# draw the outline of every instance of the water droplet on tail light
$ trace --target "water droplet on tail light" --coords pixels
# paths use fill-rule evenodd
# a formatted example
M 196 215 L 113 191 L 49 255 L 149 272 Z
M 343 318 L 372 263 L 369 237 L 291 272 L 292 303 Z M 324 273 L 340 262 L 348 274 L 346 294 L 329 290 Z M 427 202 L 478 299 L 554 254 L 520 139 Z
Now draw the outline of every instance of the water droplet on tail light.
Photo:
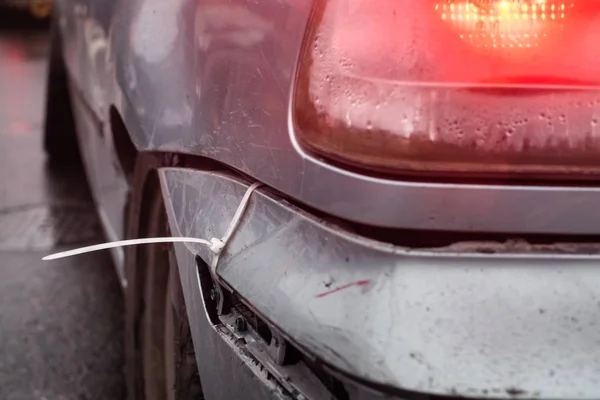
M 600 116 L 600 47 L 594 44 L 600 36 L 600 13 L 584 13 L 580 5 L 591 4 L 600 12 L 597 0 L 575 0 L 563 3 L 559 0 L 431 0 L 320 0 L 308 40 L 313 40 L 302 59 L 294 107 L 295 133 L 303 146 L 336 160 L 387 172 L 412 173 L 496 173 L 538 174 L 595 170 L 600 177 L 600 132 L 589 132 L 592 117 Z

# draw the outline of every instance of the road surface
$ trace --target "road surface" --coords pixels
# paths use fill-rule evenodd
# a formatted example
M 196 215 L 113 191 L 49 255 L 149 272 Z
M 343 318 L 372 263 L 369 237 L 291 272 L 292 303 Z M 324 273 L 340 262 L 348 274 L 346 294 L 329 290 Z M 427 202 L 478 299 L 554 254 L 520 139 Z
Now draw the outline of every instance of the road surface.
M 102 241 L 102 237 L 81 167 L 59 170 L 49 169 L 42 148 L 43 111 L 47 65 L 48 37 L 45 31 L 7 29 L 0 19 L 0 400 L 72 400 L 96 399 L 118 400 L 124 398 L 123 318 L 123 301 L 116 275 L 107 253 L 92 254 L 51 262 L 42 262 L 41 257 L 54 251 Z

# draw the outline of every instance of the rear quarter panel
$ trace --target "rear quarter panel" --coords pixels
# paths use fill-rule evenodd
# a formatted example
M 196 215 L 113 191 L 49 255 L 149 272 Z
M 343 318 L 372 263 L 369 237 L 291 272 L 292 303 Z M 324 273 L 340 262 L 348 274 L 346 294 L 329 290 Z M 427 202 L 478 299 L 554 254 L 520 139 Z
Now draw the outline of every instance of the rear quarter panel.
M 139 124 L 142 129 L 134 134 L 134 141 L 140 149 L 149 150 L 153 149 L 198 154 L 224 162 L 267 182 L 280 182 L 282 176 L 298 176 L 297 162 L 284 162 L 295 155 L 288 136 L 288 103 L 295 66 L 311 7 L 311 1 L 284 0 L 261 2 L 246 0 L 227 1 L 209 0 L 176 0 L 167 2 L 160 0 L 138 0 L 119 3 L 124 21 L 116 26 L 113 42 L 118 83 L 128 104 L 136 106 L 122 110 L 129 125 Z
M 290 114 L 291 96 L 297 62 L 305 33 L 315 1 L 285 0 L 258 1 L 254 0 L 72 0 L 61 0 L 65 16 L 83 5 L 87 12 L 81 17 L 74 17 L 76 35 L 69 39 L 69 63 L 76 81 L 101 119 L 107 121 L 107 107 L 114 105 L 123 117 L 135 145 L 142 151 L 166 151 L 208 157 L 240 170 L 290 196 L 332 215 L 366 224 L 398 228 L 500 232 L 583 234 L 599 233 L 600 214 L 594 211 L 600 198 L 598 187 L 462 184 L 408 181 L 379 178 L 349 171 L 327 164 L 302 150 L 296 143 Z M 110 150 L 110 134 L 103 140 Z

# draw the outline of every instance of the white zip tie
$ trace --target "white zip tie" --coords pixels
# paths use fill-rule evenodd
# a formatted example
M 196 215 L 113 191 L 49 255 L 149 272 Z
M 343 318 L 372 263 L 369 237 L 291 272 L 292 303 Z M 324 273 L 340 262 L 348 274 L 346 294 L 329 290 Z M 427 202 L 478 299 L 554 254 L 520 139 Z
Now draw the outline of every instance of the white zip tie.
M 136 245 L 158 243 L 194 243 L 206 245 L 214 255 L 211 265 L 211 272 L 215 273 L 216 268 L 220 254 L 227 245 L 230 239 L 239 225 L 242 217 L 247 208 L 251 195 L 256 189 L 262 185 L 261 183 L 255 183 L 248 187 L 248 188 L 237 209 L 235 214 L 226 231 L 225 235 L 220 239 L 215 237 L 209 240 L 190 237 L 162 237 L 133 239 L 110 242 L 78 248 L 53 254 L 43 257 L 43 260 L 54 260 L 78 255 L 108 249 Z

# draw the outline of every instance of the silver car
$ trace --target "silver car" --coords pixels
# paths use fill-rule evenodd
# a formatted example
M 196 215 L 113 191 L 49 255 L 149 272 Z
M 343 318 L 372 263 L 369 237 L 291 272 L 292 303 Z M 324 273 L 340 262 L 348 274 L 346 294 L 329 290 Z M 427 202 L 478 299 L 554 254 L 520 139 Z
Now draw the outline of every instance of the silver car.
M 192 242 L 138 246 L 111 250 L 125 292 L 129 399 L 454 399 L 600 399 L 600 45 L 600 11 L 595 0 L 516 0 L 57 0 L 49 77 L 45 146 L 53 163 L 75 162 L 80 154 L 108 240 L 159 237 L 224 238 L 219 249 Z M 239 209 L 240 223 L 226 234 Z

